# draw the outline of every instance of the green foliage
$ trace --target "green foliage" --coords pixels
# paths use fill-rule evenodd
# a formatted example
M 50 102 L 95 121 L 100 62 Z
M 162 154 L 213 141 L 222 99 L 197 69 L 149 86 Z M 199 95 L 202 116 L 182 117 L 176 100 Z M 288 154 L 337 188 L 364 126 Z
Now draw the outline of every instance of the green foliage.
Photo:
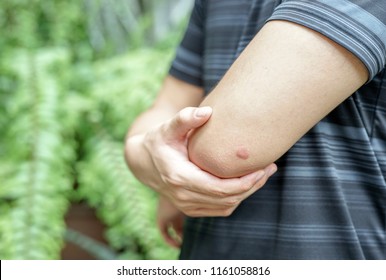
M 128 170 L 125 164 L 123 156 L 123 140 L 127 129 L 133 120 L 150 105 L 165 73 L 172 54 L 170 50 L 164 51 L 144 49 L 135 51 L 130 54 L 102 61 L 96 62 L 93 68 L 93 80 L 98 82 L 90 83 L 90 95 L 79 103 L 79 96 L 73 96 L 77 101 L 69 99 L 70 103 L 84 104 L 78 107 L 78 117 L 80 128 L 76 131 L 80 134 L 79 138 L 84 140 L 82 144 L 84 157 L 79 162 L 77 170 L 79 175 L 79 187 L 76 193 L 78 199 L 87 201 L 90 205 L 96 208 L 101 219 L 108 227 L 106 235 L 112 247 L 117 251 L 122 252 L 118 258 L 144 259 L 168 259 L 176 257 L 176 251 L 168 248 L 163 242 L 156 226 L 155 217 L 156 196 L 152 191 L 138 182 Z M 149 65 L 155 66 L 149 69 Z
M 139 183 L 127 169 L 122 154 L 123 148 L 121 142 L 112 141 L 107 134 L 101 133 L 92 139 L 88 146 L 91 157 L 79 165 L 80 178 L 79 179 L 81 187 L 79 189 L 80 196 L 88 201 L 90 205 L 98 209 L 98 214 L 108 227 L 107 233 L 107 237 L 112 247 L 118 251 L 123 252 L 120 258 L 141 259 L 168 259 L 177 257 L 175 252 L 164 245 L 161 237 L 155 225 L 155 211 L 157 203 L 156 195 L 150 189 L 143 186 Z
M 0 38 L 0 48 L 11 47 L 21 47 L 34 48 L 43 47 L 49 45 L 64 45 L 68 46 L 73 45 L 79 46 L 79 43 L 84 44 L 87 40 L 87 34 L 85 31 L 87 28 L 87 18 L 84 17 L 84 13 L 81 0 L 57 0 L 53 1 L 35 0 L 2 0 L 0 6 L 0 29 L 5 31 Z
M 138 182 L 128 170 L 123 159 L 123 139 L 127 129 L 136 116 L 150 105 L 165 73 L 172 51 L 138 50 L 127 55 L 96 62 L 90 65 L 71 65 L 66 51 L 53 49 L 39 52 L 26 51 L 14 52 L 12 56 L 13 66 L 7 68 L 9 83 L 14 83 L 17 89 L 12 95 L 0 94 L 4 102 L 3 111 L 6 117 L 1 130 L 3 137 L 1 141 L 0 177 L 2 184 L 0 190 L 0 242 L 4 248 L 0 253 L 0 258 L 15 259 L 54 259 L 59 257 L 64 231 L 63 217 L 67 209 L 69 198 L 85 201 L 95 208 L 101 219 L 107 226 L 106 237 L 119 258 L 150 259 L 168 259 L 176 257 L 176 252 L 165 245 L 156 227 L 155 218 L 156 195 Z M 75 190 L 70 187 L 76 181 L 79 187 Z M 155 66 L 148 70 L 148 65 Z
M 33 0 L 5 0 L 0 2 L 0 29 L 4 31 L 0 39 L 0 158 L 0 259 L 58 259 L 65 239 L 80 244 L 98 258 L 143 259 L 176 259 L 177 251 L 168 247 L 162 239 L 156 226 L 155 215 L 157 201 L 156 194 L 136 180 L 126 167 L 123 157 L 123 140 L 128 127 L 135 118 L 151 104 L 172 59 L 173 49 L 179 38 L 180 32 L 168 35 L 164 41 L 156 41 L 152 48 L 142 46 L 153 23 L 149 11 L 140 11 L 152 1 L 133 0 L 129 3 L 148 3 L 132 16 L 138 27 L 119 34 L 130 41 L 131 50 L 117 55 L 117 47 L 101 49 L 92 48 L 92 33 L 104 29 L 104 40 L 109 40 L 108 28 L 101 26 L 102 22 L 97 20 L 98 26 L 93 26 L 93 22 L 104 12 L 105 1 L 57 0 L 53 1 Z M 66 229 L 64 217 L 72 201 L 82 201 L 95 208 L 99 218 L 107 226 L 106 235 L 108 248 L 70 229 Z M 125 14 L 115 8 L 117 19 L 124 20 Z M 86 9 L 90 3 L 94 3 L 94 10 Z M 125 4 L 127 14 L 132 5 Z M 127 27 L 127 23 L 121 22 L 121 28 Z
M 66 211 L 68 203 L 67 197 L 72 184 L 71 177 L 70 163 L 74 158 L 74 149 L 71 141 L 66 141 L 64 137 L 66 133 L 59 118 L 60 104 L 63 94 L 60 90 L 60 82 L 51 70 L 54 64 L 59 68 L 65 64 L 68 59 L 65 53 L 59 51 L 29 52 L 25 51 L 13 54 L 13 70 L 19 81 L 18 91 L 8 98 L 13 100 L 8 112 L 13 123 L 3 132 L 2 153 L 5 159 L 0 162 L 4 168 L 1 177 L 2 185 L 0 195 L 1 203 L 7 214 L 2 216 L 0 227 L 2 241 L 4 248 L 0 254 L 0 258 L 23 259 L 58 258 L 62 243 L 60 242 L 64 228 L 63 217 Z

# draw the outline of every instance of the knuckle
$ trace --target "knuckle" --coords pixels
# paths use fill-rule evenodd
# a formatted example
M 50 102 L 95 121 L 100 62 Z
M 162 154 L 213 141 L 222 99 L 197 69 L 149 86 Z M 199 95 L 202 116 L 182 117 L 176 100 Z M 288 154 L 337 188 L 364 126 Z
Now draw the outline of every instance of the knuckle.
M 184 119 L 182 114 L 180 113 L 175 117 L 174 122 L 174 126 L 177 127 L 181 126 L 184 122 Z
M 240 186 L 240 190 L 243 192 L 249 191 L 253 185 L 254 184 L 245 183 Z
M 187 209 L 183 208 L 179 208 L 179 209 L 184 215 L 189 216 L 190 216 L 190 211 Z
M 148 132 L 145 135 L 144 139 L 144 143 L 146 148 L 151 149 L 155 142 L 156 134 L 154 130 L 152 130 Z
M 180 211 L 184 213 L 186 212 L 188 208 L 186 204 L 182 203 L 182 202 L 175 198 L 175 195 L 170 196 L 172 197 L 173 203 L 176 208 Z
M 179 175 L 175 173 L 171 173 L 163 175 L 162 174 L 162 178 L 164 182 L 168 185 L 175 186 L 181 186 L 182 181 Z
M 198 218 L 202 216 L 198 213 L 194 211 L 190 211 L 187 213 L 185 213 L 185 215 L 190 217 L 193 218 Z
M 221 211 L 221 216 L 224 217 L 228 217 L 233 213 L 234 209 L 235 208 L 228 208 Z
M 267 180 L 266 177 L 263 177 L 262 179 L 255 183 L 253 187 L 256 189 L 258 189 L 262 187 L 263 187 Z
M 189 197 L 185 192 L 181 191 L 177 191 L 175 194 L 175 198 L 179 201 L 183 203 L 185 203 L 189 201 Z
M 177 115 L 175 120 L 178 125 L 186 123 L 189 119 L 191 114 L 192 108 L 188 107 L 183 109 L 177 114 Z
M 185 214 L 187 208 L 186 205 L 185 205 L 179 201 L 175 199 L 173 199 L 173 204 L 174 202 L 175 207 Z
M 199 217 L 200 217 L 199 213 L 198 212 L 193 210 L 194 209 L 183 209 L 182 211 L 186 216 L 194 218 Z
M 225 206 L 237 206 L 239 203 L 239 199 L 237 198 L 233 198 L 231 199 L 230 199 L 226 201 L 225 201 L 224 205 L 225 203 Z
M 220 189 L 214 188 L 216 189 L 212 189 L 212 194 L 218 197 L 223 198 L 228 196 L 229 195 L 228 192 L 222 189 Z
M 169 121 L 159 126 L 158 131 L 159 131 L 159 136 L 160 135 L 164 136 L 167 135 L 170 129 L 170 123 Z M 158 135 L 156 135 L 152 138 L 155 139 Z

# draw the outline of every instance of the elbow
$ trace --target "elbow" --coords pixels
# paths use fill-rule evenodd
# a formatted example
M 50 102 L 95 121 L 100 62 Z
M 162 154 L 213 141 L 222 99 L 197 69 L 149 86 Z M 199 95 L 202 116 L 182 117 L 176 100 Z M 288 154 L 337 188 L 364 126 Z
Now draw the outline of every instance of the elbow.
M 200 133 L 194 133 L 189 140 L 188 149 L 188 153 L 190 161 L 203 170 L 219 178 L 231 178 L 240 177 L 263 168 L 273 162 L 271 161 L 260 161 L 256 156 L 256 150 L 252 153 L 252 147 L 245 144 L 239 144 L 229 140 L 221 141 L 208 141 L 204 135 L 200 135 Z M 260 158 L 263 159 L 267 157 L 263 156 Z
M 217 177 L 222 178 L 228 178 L 239 177 L 243 175 L 230 160 L 226 152 L 220 153 L 214 149 L 207 147 L 201 147 L 194 145 L 189 145 L 188 149 L 190 161 L 203 170 Z

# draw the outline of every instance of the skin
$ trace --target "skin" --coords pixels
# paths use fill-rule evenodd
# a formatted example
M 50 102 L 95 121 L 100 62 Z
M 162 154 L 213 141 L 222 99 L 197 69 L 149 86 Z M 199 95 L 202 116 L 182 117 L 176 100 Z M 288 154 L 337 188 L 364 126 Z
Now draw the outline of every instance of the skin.
M 313 126 L 367 81 L 368 73 L 362 62 L 347 50 L 315 31 L 296 24 L 284 21 L 272 21 L 267 23 L 238 58 L 216 87 L 200 105 L 213 107 L 213 115 L 207 123 L 195 131 L 189 139 L 188 151 L 190 160 L 204 170 L 218 177 L 227 178 L 242 176 L 275 161 L 287 151 Z
M 194 217 L 207 216 L 229 216 L 241 202 L 262 187 L 270 176 L 276 171 L 276 165 L 272 164 L 265 168 L 240 177 L 228 179 L 222 179 L 200 169 L 189 160 L 187 148 L 188 136 L 197 128 L 206 123 L 211 116 L 212 112 L 210 107 L 198 108 L 189 106 L 198 106 L 203 99 L 203 88 L 196 87 L 171 77 L 167 77 L 153 106 L 137 118 L 128 132 L 125 144 L 125 159 L 133 174 L 142 182 L 156 191 L 160 194 L 158 216 L 158 225 L 166 241 L 173 246 L 178 246 L 182 237 L 181 227 L 185 215 Z M 170 235 L 170 227 L 175 231 L 176 235 Z
M 240 56 L 210 95 L 203 102 L 203 90 L 171 77 L 167 78 L 154 105 L 137 119 L 129 131 L 125 147 L 125 158 L 135 177 L 161 194 L 158 215 L 158 224 L 166 240 L 173 246 L 178 246 L 179 242 L 168 233 L 170 227 L 175 229 L 177 236 L 181 233 L 180 226 L 184 216 L 229 216 L 241 202 L 262 187 L 270 176 L 276 171 L 276 166 L 271 164 L 291 147 L 296 141 L 329 112 L 349 96 L 367 80 L 367 70 L 359 60 L 346 50 L 318 33 L 296 24 L 280 21 L 273 21 L 266 24 Z M 205 108 L 201 111 L 194 107 L 199 105 Z M 241 92 L 244 98 L 239 98 Z
M 241 159 L 246 160 L 249 158 L 249 154 L 248 150 L 244 147 L 243 146 L 238 148 L 237 148 L 236 152 L 236 156 Z
M 178 248 L 181 246 L 181 242 L 183 237 L 183 223 L 185 218 L 184 214 L 176 209 L 173 204 L 169 202 L 167 198 L 161 196 L 159 200 L 158 208 L 157 223 L 162 235 L 167 243 L 173 247 Z M 174 231 L 174 234 L 171 234 L 171 231 Z

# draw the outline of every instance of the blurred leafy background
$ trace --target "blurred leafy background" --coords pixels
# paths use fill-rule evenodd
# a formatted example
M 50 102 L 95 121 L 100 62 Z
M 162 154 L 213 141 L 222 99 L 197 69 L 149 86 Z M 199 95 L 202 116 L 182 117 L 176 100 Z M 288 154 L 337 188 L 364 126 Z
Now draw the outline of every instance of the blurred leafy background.
M 128 127 L 135 117 L 150 105 L 165 75 L 186 23 L 192 2 L 184 0 L 1 0 L 0 5 L 0 218 L 0 259 L 63 259 L 63 248 L 69 244 L 79 246 L 93 259 L 175 259 L 179 253 L 166 245 L 157 229 L 155 220 L 156 194 L 136 180 L 126 167 L 123 157 L 123 140 Z M 103 242 L 72 227 L 68 220 L 68 214 L 74 205 L 82 205 L 96 214 L 97 220 L 103 227 Z

